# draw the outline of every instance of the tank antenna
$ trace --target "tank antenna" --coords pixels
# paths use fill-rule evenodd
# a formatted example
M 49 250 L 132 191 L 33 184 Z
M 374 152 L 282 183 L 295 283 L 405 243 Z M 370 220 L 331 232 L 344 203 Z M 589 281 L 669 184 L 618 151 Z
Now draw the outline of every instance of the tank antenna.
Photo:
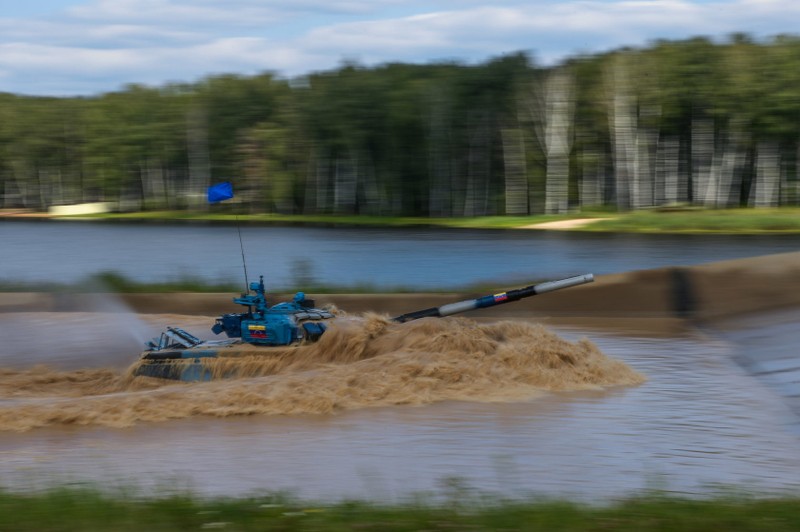
M 239 220 L 238 213 L 236 215 L 236 222 L 238 235 L 240 243 L 240 247 L 242 258 L 244 276 L 245 284 L 245 294 L 249 292 L 248 283 L 248 277 L 246 263 L 245 255 L 242 238 Z

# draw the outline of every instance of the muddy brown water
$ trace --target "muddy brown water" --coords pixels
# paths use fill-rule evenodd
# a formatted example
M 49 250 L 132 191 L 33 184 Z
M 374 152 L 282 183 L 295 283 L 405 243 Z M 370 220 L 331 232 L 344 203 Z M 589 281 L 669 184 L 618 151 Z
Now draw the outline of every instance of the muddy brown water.
M 298 352 L 246 378 L 224 382 L 166 385 L 126 380 L 125 371 L 140 339 L 160 330 L 162 318 L 86 313 L 1 314 L 0 429 L 0 486 L 20 490 L 79 483 L 160 493 L 189 490 L 202 495 L 242 495 L 282 489 L 307 498 L 333 500 L 354 497 L 378 500 L 402 500 L 426 493 L 440 495 L 454 488 L 505 496 L 537 495 L 602 501 L 652 488 L 700 496 L 722 489 L 741 489 L 761 494 L 799 492 L 800 456 L 797 417 L 782 395 L 742 364 L 742 352 L 756 352 L 763 346 L 789 351 L 788 326 L 800 314 L 784 316 L 778 346 L 769 344 L 769 334 L 746 335 L 747 322 L 719 335 L 701 331 L 675 338 L 618 337 L 591 331 L 547 328 L 527 321 L 478 323 L 460 318 L 417 323 L 398 331 L 373 315 L 330 337 L 323 350 Z M 189 328 L 205 322 L 201 317 L 173 317 Z M 8 338 L 22 335 L 33 340 L 16 344 Z M 759 332 L 778 321 L 758 322 Z M 53 335 L 62 349 L 54 350 Z

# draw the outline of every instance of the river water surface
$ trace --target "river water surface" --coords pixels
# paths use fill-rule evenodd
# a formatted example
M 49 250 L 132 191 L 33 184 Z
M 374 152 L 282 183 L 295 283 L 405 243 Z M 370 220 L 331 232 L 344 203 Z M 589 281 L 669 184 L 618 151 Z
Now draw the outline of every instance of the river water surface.
M 404 500 L 423 493 L 443 494 L 448 486 L 511 497 L 533 495 L 601 501 L 654 489 L 700 497 L 732 488 L 758 494 L 797 493 L 800 486 L 800 445 L 797 418 L 779 393 L 748 373 L 735 360 L 735 349 L 727 340 L 702 335 L 668 339 L 623 338 L 563 329 L 559 334 L 574 339 L 587 335 L 608 357 L 624 362 L 648 379 L 643 384 L 592 390 L 549 393 L 521 401 L 501 402 L 446 401 L 418 406 L 367 407 L 327 414 L 233 416 L 221 419 L 205 416 L 119 428 L 56 425 L 21 433 L 0 432 L 0 477 L 3 486 L 21 490 L 58 484 L 87 483 L 110 487 L 137 487 L 150 494 L 188 490 L 205 495 L 242 495 L 282 489 L 304 497 L 334 501 L 354 497 L 375 500 Z M 382 379 L 379 373 L 364 379 Z
M 477 327 L 452 320 L 454 330 L 422 331 L 418 338 L 450 338 L 453 347 L 438 360 L 423 352 L 406 363 L 402 357 L 358 361 L 349 372 L 322 364 L 280 383 L 289 399 L 277 406 L 263 402 L 272 381 L 253 378 L 222 386 L 201 384 L 155 390 L 94 392 L 86 398 L 73 389 L 93 374 L 98 383 L 116 378 L 148 338 L 162 327 L 114 307 L 115 313 L 0 313 L 0 417 L 7 430 L 0 431 L 0 487 L 18 490 L 81 482 L 161 493 L 187 489 L 203 495 L 243 495 L 284 489 L 303 497 L 332 500 L 355 497 L 376 500 L 402 500 L 424 493 L 440 494 L 453 487 L 504 496 L 538 495 L 600 501 L 655 489 L 696 496 L 713 494 L 715 489 L 739 489 L 762 494 L 800 491 L 800 412 L 785 361 L 797 358 L 799 310 L 743 322 L 732 328 L 659 339 L 620 337 L 580 330 L 555 330 L 569 340 L 586 337 L 610 360 L 621 362 L 646 380 L 622 379 L 615 385 L 590 385 L 552 386 L 535 382 L 543 391 L 524 398 L 509 392 L 530 385 L 521 366 L 505 381 L 480 380 L 495 366 L 458 365 L 464 332 Z M 242 227 L 250 273 L 264 273 L 273 286 L 293 283 L 299 274 L 326 284 L 443 288 L 490 280 L 539 279 L 588 272 L 599 274 L 673 265 L 683 265 L 798 250 L 800 237 L 654 237 L 501 231 L 331 229 Z M 152 281 L 189 275 L 215 281 L 240 279 L 241 251 L 234 226 L 161 226 L 0 222 L 0 280 L 73 282 L 99 271 L 115 270 L 137 280 Z M 474 345 L 492 343 L 493 355 L 514 362 L 507 340 L 513 326 L 497 325 Z M 380 388 L 407 374 L 419 400 L 355 393 Z M 105 416 L 140 409 L 175 413 L 156 423 L 152 414 L 135 416 L 123 426 L 99 422 L 88 413 L 101 410 Z M 436 379 L 460 386 L 481 381 L 480 396 L 471 397 L 469 385 L 457 394 L 440 393 Z M 778 360 L 764 379 L 763 357 Z M 477 360 L 471 350 L 463 347 L 464 361 Z M 24 431 L 27 415 L 39 427 Z M 30 369 L 38 363 L 56 370 Z
M 317 282 L 325 285 L 348 286 L 368 285 L 376 288 L 451 289 L 484 282 L 521 283 L 590 272 L 596 275 L 670 266 L 686 265 L 800 250 L 800 235 L 643 235 L 572 233 L 517 230 L 317 228 L 243 226 L 240 231 L 250 278 L 263 274 L 270 290 Z M 0 247 L 4 256 L 0 264 L 0 281 L 54 281 L 72 283 L 99 272 L 116 271 L 134 280 L 153 282 L 191 277 L 212 282 L 240 282 L 243 276 L 242 251 L 235 226 L 107 224 L 57 221 L 53 222 L 0 222 Z

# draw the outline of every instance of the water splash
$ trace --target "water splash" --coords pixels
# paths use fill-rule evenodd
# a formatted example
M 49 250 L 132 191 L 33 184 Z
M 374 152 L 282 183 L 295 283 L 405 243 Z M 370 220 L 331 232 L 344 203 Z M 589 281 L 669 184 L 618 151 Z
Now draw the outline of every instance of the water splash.
M 145 421 L 163 421 L 200 415 L 217 416 L 328 413 L 357 408 L 409 404 L 418 405 L 448 400 L 481 401 L 485 402 L 529 400 L 544 393 L 640 384 L 644 378 L 621 362 L 606 357 L 590 340 L 567 341 L 541 325 L 519 322 L 478 323 L 464 318 L 425 319 L 405 324 L 396 324 L 381 316 L 371 314 L 337 320 L 317 344 L 261 350 L 248 345 L 228 356 L 209 361 L 212 370 L 220 374 L 235 374 L 237 378 L 201 383 L 172 383 L 144 377 L 133 377 L 131 371 L 115 372 L 107 368 L 60 372 L 38 367 L 22 371 L 4 370 L 0 375 L 0 430 L 23 430 L 54 424 L 126 426 Z
M 75 369 L 89 367 L 124 367 L 130 361 L 130 353 L 140 351 L 146 340 L 158 332 L 157 328 L 149 324 L 130 309 L 118 295 L 112 293 L 70 294 L 59 294 L 54 306 L 67 311 L 55 312 L 7 312 L 0 314 L 0 367 L 29 367 L 36 364 L 43 364 L 62 369 Z

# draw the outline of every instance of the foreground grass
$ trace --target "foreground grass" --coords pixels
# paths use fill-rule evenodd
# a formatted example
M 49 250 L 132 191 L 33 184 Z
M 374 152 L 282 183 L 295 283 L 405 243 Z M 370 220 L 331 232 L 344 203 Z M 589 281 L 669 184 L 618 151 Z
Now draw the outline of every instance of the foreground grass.
M 112 213 L 92 215 L 81 219 L 151 222 L 194 222 L 326 226 L 381 227 L 425 227 L 491 229 L 519 229 L 546 222 L 584 218 L 596 218 L 596 222 L 571 229 L 575 231 L 649 233 L 724 233 L 729 234 L 800 233 L 800 208 L 746 209 L 704 209 L 692 207 L 675 207 L 620 213 L 601 211 L 580 212 L 563 215 L 509 216 L 489 216 L 466 218 L 389 217 L 361 215 L 353 216 L 316 215 L 238 214 L 212 209 L 202 212 L 172 211 L 161 211 L 130 213 Z
M 573 531 L 612 530 L 626 531 L 675 530 L 690 531 L 721 530 L 740 530 L 791 531 L 800 530 L 800 499 L 719 498 L 711 500 L 695 500 L 656 496 L 645 496 L 602 507 L 555 501 L 550 502 L 466 501 L 454 497 L 437 506 L 426 504 L 377 505 L 360 502 L 346 502 L 335 504 L 308 504 L 277 496 L 203 500 L 183 495 L 168 496 L 160 498 L 141 498 L 125 494 L 113 496 L 89 489 L 57 489 L 40 494 L 19 494 L 0 492 L 0 529 L 6 531 L 46 530 L 50 531 L 141 530 L 163 531 L 213 529 L 240 530 L 314 530 L 319 531 L 360 530 L 401 531 L 432 530 L 554 530 Z

